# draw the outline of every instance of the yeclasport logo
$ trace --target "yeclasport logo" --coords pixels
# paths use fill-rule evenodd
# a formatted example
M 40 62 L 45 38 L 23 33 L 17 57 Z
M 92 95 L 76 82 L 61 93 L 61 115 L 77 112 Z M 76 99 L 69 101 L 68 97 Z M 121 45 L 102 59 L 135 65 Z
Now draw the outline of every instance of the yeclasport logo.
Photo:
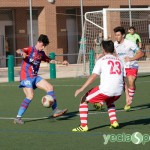
M 148 142 L 150 142 L 150 135 L 148 134 L 141 134 L 140 132 L 136 132 L 132 134 L 121 133 L 123 134 L 103 134 L 104 142 L 105 145 L 109 143 L 109 142 L 113 143 L 111 142 L 132 142 L 134 144 L 142 144 L 144 145 Z

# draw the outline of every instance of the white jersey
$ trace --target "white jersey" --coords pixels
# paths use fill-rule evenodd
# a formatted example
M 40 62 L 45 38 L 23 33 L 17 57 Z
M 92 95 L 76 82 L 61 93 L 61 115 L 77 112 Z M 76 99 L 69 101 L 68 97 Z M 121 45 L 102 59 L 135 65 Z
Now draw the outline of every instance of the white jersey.
M 97 60 L 97 61 L 94 67 L 93 72 L 94 73 L 98 75 L 100 75 L 100 84 L 99 89 L 100 87 L 100 93 L 104 94 L 108 96 L 117 96 L 122 94 L 124 84 L 123 77 L 123 65 L 122 65 L 120 60 L 116 57 L 112 55 L 108 54 Z
M 137 51 L 138 50 L 139 50 L 138 46 L 134 43 L 131 41 L 124 39 L 123 43 L 119 44 L 116 40 L 114 43 L 116 53 L 124 65 L 124 68 L 137 68 L 138 70 L 138 65 L 137 61 L 135 61 L 125 62 L 124 59 L 126 56 L 131 57 L 133 57 Z

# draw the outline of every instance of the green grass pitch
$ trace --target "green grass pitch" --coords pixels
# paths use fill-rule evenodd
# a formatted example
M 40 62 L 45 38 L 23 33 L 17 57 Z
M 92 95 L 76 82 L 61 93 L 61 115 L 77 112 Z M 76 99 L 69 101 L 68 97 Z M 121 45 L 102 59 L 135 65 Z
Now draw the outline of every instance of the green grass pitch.
M 68 112 L 65 116 L 57 118 L 47 118 L 52 112 L 50 108 L 44 108 L 41 103 L 41 99 L 45 94 L 45 92 L 40 90 L 35 90 L 35 95 L 33 100 L 24 116 L 25 121 L 26 121 L 24 125 L 17 125 L 13 124 L 13 119 L 16 115 L 21 103 L 24 98 L 24 95 L 21 89 L 18 88 L 19 82 L 9 83 L 1 83 L 0 86 L 0 150 L 67 150 L 99 150 L 116 149 L 118 150 L 123 149 L 127 150 L 130 149 L 134 150 L 143 149 L 149 149 L 150 143 L 148 141 L 145 145 L 141 144 L 135 144 L 132 142 L 109 142 L 105 146 L 103 134 L 112 134 L 116 135 L 121 134 L 132 134 L 139 131 L 142 135 L 146 134 L 150 134 L 150 77 L 142 77 L 138 78 L 136 82 L 137 88 L 134 100 L 132 107 L 132 111 L 128 112 L 122 111 L 125 104 L 125 98 L 123 93 L 122 97 L 116 102 L 117 115 L 120 125 L 120 129 L 109 129 L 109 120 L 106 108 L 106 105 L 101 112 L 94 109 L 90 103 L 89 106 L 89 111 L 88 124 L 90 131 L 86 133 L 77 133 L 71 132 L 72 128 L 76 127 L 80 124 L 78 113 L 78 108 L 80 100 L 81 94 L 76 98 L 74 98 L 74 91 L 78 88 L 84 83 L 86 79 L 82 78 L 57 79 L 53 80 L 49 80 L 54 86 L 58 102 L 59 109 L 68 108 Z M 98 85 L 99 81 L 98 78 L 96 81 L 90 88 L 93 86 Z

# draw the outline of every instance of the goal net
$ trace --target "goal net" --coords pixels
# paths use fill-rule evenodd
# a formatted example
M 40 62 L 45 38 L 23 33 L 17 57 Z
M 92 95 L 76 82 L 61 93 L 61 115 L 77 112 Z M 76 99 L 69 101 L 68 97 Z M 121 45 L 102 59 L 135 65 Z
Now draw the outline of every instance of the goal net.
M 89 64 L 89 56 L 88 54 L 90 50 L 96 50 L 96 45 L 95 41 L 99 36 L 100 32 L 104 36 L 99 38 L 103 39 L 110 39 L 114 41 L 114 36 L 113 29 L 117 26 L 123 26 L 126 30 L 127 33 L 128 29 L 131 25 L 135 27 L 137 32 L 140 36 L 142 40 L 142 48 L 145 54 L 143 58 L 139 60 L 139 65 L 141 64 L 142 67 L 140 67 L 140 72 L 145 72 L 150 71 L 150 20 L 150 8 L 134 8 L 128 9 L 130 8 L 111 9 L 107 8 L 109 9 L 104 9 L 100 11 L 86 12 L 85 15 L 84 31 L 82 34 L 82 39 L 84 39 L 84 46 L 82 47 L 83 46 L 80 46 L 78 60 L 77 64 L 83 64 L 83 71 L 84 75 L 85 73 L 89 74 L 88 66 Z M 85 54 L 83 52 L 83 48 L 84 47 Z

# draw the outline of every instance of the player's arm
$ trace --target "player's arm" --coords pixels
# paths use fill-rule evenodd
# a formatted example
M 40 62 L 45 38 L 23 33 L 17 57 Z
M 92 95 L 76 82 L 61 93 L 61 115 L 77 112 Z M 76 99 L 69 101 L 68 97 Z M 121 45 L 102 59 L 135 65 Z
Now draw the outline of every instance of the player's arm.
M 138 42 L 139 40 L 138 45 L 141 50 L 142 48 L 142 42 L 140 36 L 138 34 Z
M 129 40 L 129 34 L 126 34 L 125 39 Z
M 96 45 L 100 45 L 100 43 L 98 37 L 94 40 L 94 41 Z
M 45 55 L 44 61 L 48 63 L 52 62 L 51 61 L 51 59 L 47 56 Z
M 125 57 L 125 60 L 126 62 L 131 61 L 137 60 L 145 55 L 144 54 L 140 49 L 136 52 L 136 53 L 134 57 Z
M 144 54 L 141 50 L 141 49 L 138 48 L 136 44 L 132 43 L 131 44 L 131 50 L 135 51 L 136 52 L 134 56 L 132 57 L 127 57 L 129 56 L 125 57 L 125 62 L 127 62 L 137 60 L 142 57 L 144 56 Z
M 97 40 L 95 39 L 94 38 L 94 43 L 97 44 Z
M 82 86 L 82 87 L 77 90 L 76 89 L 75 96 L 75 97 L 80 93 L 87 87 L 92 83 L 94 82 L 98 75 L 100 75 L 101 71 L 101 59 L 99 59 L 96 63 L 93 70 L 92 74 L 88 79 Z
M 19 54 L 24 58 L 26 58 L 28 56 L 26 51 L 23 50 L 23 49 L 20 49 L 16 50 L 16 53 Z
M 98 75 L 94 73 L 88 78 L 88 79 L 82 86 L 82 87 L 77 90 L 76 89 L 75 96 L 75 97 L 85 89 L 92 83 L 94 82 Z
M 144 56 L 144 53 L 139 49 L 136 53 L 134 57 L 130 58 L 130 61 L 133 61 L 138 59 Z
M 55 60 L 53 60 L 45 54 L 44 50 L 43 53 L 42 61 L 49 63 L 55 63 Z
M 118 58 L 119 57 L 115 48 L 113 55 Z
M 57 61 L 53 60 L 44 53 L 44 58 L 41 60 L 47 62 L 47 63 L 51 63 L 55 64 L 56 62 Z
M 139 48 L 142 49 L 142 43 L 141 42 L 137 43 L 139 44 Z
M 117 57 L 118 59 L 118 56 L 116 48 L 116 42 L 114 42 L 114 48 L 115 46 L 114 53 L 113 55 Z
M 105 55 L 102 51 L 102 53 L 98 54 L 97 60 L 104 56 Z

